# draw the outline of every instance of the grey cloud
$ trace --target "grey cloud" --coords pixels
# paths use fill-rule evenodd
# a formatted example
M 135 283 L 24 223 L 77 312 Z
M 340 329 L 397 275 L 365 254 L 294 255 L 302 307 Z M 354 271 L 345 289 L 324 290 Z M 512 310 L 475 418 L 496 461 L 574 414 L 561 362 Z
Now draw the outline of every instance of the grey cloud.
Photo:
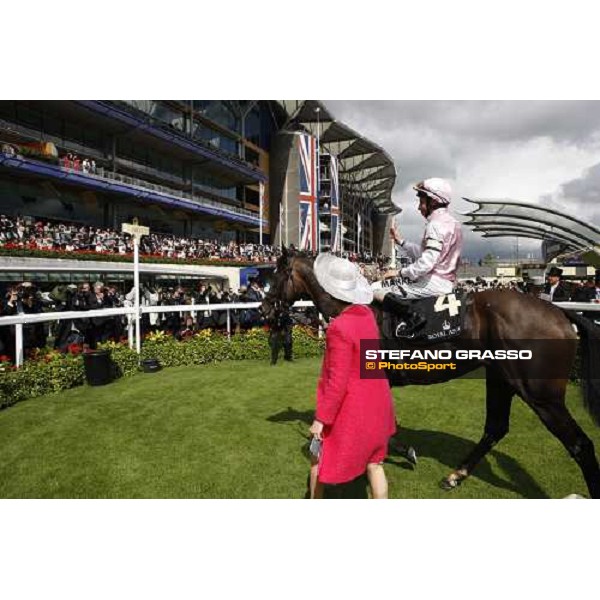
M 557 194 L 554 198 L 554 206 L 561 210 L 572 213 L 579 218 L 583 218 L 594 224 L 600 224 L 600 162 L 586 170 L 581 177 L 568 181 L 561 185 Z
M 600 101 L 424 101 L 327 101 L 333 114 L 342 121 L 346 119 L 362 123 L 367 127 L 372 125 L 383 132 L 405 127 L 427 128 L 466 139 L 497 142 L 526 140 L 537 137 L 549 137 L 557 141 L 577 144 L 598 143 L 598 138 L 596 134 L 600 121 Z
M 471 172 L 490 155 L 499 157 L 498 174 L 504 169 L 501 156 L 513 156 L 516 151 L 523 151 L 533 140 L 542 139 L 548 144 L 548 153 L 555 148 L 571 148 L 588 156 L 600 155 L 600 101 L 327 101 L 327 106 L 337 118 L 384 148 L 395 162 L 398 178 L 392 197 L 395 203 L 405 208 L 402 218 L 406 236 L 418 242 L 423 229 L 422 219 L 414 209 L 411 185 L 422 178 L 436 176 L 455 181 L 458 197 L 461 188 L 473 183 L 464 181 L 459 171 L 465 164 L 471 166 Z M 530 178 L 539 176 L 541 189 L 537 202 L 589 218 L 597 223 L 600 219 L 600 163 L 591 168 L 580 177 L 566 182 L 553 193 L 544 195 L 544 171 L 529 174 Z M 506 257 L 515 251 L 515 239 L 485 239 L 465 228 L 465 254 L 473 258 L 489 253 Z M 539 254 L 540 243 L 522 239 L 519 243 L 526 253 Z M 460 200 L 453 206 L 461 212 Z M 552 168 L 551 157 L 547 168 Z
M 586 170 L 582 177 L 572 180 L 562 184 L 560 192 L 563 197 L 569 201 L 581 201 L 585 204 L 596 203 L 600 200 L 600 162 Z

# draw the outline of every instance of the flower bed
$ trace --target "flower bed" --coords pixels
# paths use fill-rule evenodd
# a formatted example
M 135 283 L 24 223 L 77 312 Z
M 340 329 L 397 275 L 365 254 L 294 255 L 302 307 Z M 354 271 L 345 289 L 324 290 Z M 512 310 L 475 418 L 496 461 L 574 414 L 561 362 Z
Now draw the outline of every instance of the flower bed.
M 157 358 L 164 367 L 196 365 L 228 360 L 269 359 L 268 330 L 256 328 L 245 333 L 232 336 L 230 341 L 223 333 L 203 330 L 183 341 L 179 341 L 161 332 L 148 335 L 142 346 L 141 359 Z M 81 347 L 73 345 L 66 354 L 47 349 L 37 351 L 19 370 L 4 358 L 0 356 L 0 408 L 4 408 L 26 399 L 57 392 L 83 384 L 85 379 Z M 119 377 L 135 375 L 139 370 L 138 354 L 125 343 L 107 342 L 99 347 L 109 349 Z M 324 348 L 324 339 L 319 339 L 309 328 L 298 326 L 293 328 L 294 356 L 300 358 L 320 356 Z
M 125 262 L 133 262 L 133 254 L 118 254 L 107 252 L 99 252 L 88 250 L 71 251 L 44 250 L 28 247 L 23 247 L 13 243 L 8 243 L 0 247 L 0 256 L 42 258 L 81 260 L 86 261 Z M 165 257 L 159 254 L 151 255 L 140 254 L 140 262 L 145 263 L 178 264 L 189 264 L 207 266 L 237 267 L 254 266 L 262 264 L 276 264 L 263 261 L 259 262 L 244 260 L 237 261 L 228 259 L 202 259 L 198 258 L 182 259 Z

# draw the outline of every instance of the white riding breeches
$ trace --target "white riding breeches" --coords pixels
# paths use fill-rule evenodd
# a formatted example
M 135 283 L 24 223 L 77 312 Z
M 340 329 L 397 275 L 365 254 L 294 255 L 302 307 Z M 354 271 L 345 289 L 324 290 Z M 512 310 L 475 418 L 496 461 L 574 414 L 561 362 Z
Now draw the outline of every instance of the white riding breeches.
M 413 299 L 443 295 L 452 293 L 454 287 L 453 282 L 434 276 L 430 277 L 425 277 L 414 282 L 404 282 L 400 285 L 395 285 L 388 288 L 390 292 L 397 294 L 402 298 Z

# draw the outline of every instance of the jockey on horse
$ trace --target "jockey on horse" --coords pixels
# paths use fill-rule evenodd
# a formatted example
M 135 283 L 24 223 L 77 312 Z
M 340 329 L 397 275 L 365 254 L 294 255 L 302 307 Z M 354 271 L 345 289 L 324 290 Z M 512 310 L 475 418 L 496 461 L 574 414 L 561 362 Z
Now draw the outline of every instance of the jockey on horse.
M 418 210 L 427 221 L 423 238 L 420 245 L 409 242 L 402 238 L 393 225 L 390 231 L 391 236 L 399 246 L 414 262 L 398 271 L 403 280 L 401 284 L 382 289 L 374 290 L 374 299 L 384 303 L 384 308 L 399 313 L 406 312 L 407 308 L 400 300 L 407 299 L 415 299 L 452 293 L 456 279 L 456 274 L 462 249 L 462 233 L 460 223 L 449 213 L 448 208 L 451 198 L 451 188 L 448 182 L 440 178 L 430 178 L 416 184 L 413 189 L 417 192 L 419 203 Z M 411 329 L 424 324 L 414 320 L 412 315 Z M 387 277 L 398 275 L 396 270 L 387 273 Z

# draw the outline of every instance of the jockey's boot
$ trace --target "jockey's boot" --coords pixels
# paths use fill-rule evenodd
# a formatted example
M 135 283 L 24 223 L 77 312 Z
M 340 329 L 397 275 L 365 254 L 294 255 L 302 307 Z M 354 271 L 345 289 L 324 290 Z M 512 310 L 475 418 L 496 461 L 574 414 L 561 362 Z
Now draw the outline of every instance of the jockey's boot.
M 418 312 L 413 310 L 413 305 L 411 300 L 404 299 L 400 295 L 389 292 L 384 296 L 382 304 L 383 309 L 394 314 L 403 321 L 398 327 L 397 335 L 402 336 L 410 334 L 415 332 L 424 326 L 426 322 L 426 318 Z

